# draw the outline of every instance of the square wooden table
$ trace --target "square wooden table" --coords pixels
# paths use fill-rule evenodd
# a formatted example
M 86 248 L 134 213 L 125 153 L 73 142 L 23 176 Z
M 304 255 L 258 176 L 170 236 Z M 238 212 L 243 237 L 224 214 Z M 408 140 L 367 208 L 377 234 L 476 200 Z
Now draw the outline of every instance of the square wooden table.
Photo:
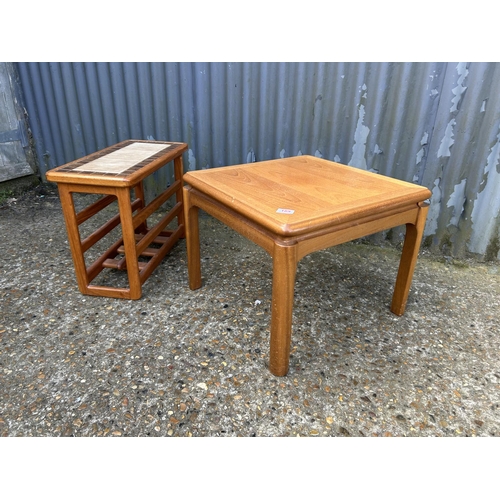
M 141 298 L 142 285 L 179 238 L 184 237 L 183 186 L 182 182 L 183 170 L 182 154 L 189 147 L 184 143 L 137 140 L 127 140 L 51 170 L 46 173 L 47 180 L 57 183 L 79 289 L 82 294 L 130 299 Z M 173 160 L 175 181 L 148 204 L 146 203 L 143 180 Z M 118 203 L 119 213 L 83 239 L 80 233 L 79 226 L 114 202 Z M 129 288 L 91 284 L 97 275 L 107 268 L 127 271 Z M 86 262 L 85 253 L 120 224 L 122 236 L 88 266 Z M 74 192 L 102 194 L 102 198 L 77 213 L 73 197 Z M 148 228 L 147 219 L 168 200 L 175 197 L 175 205 L 152 227 Z M 177 216 L 177 226 L 175 230 L 164 229 Z M 135 199 L 130 198 L 135 193 Z
M 189 287 L 194 290 L 201 286 L 201 278 L 198 209 L 202 209 L 263 248 L 271 255 L 273 262 L 270 357 L 269 369 L 274 375 L 283 376 L 288 373 L 296 267 L 299 260 L 310 253 L 400 225 L 406 225 L 406 234 L 391 306 L 392 312 L 400 316 L 404 313 L 425 224 L 431 192 L 427 188 L 312 156 L 299 156 L 268 161 L 189 172 L 184 175 L 184 204 L 188 261 Z

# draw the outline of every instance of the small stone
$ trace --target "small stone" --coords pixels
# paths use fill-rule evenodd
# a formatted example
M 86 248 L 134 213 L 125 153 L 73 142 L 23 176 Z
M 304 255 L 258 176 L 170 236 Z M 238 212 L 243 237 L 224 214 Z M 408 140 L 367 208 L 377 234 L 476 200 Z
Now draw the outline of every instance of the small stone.
M 332 423 L 333 425 L 334 419 L 330 416 L 326 418 L 326 422 L 331 425 Z
M 198 387 L 204 390 L 208 390 L 208 388 L 206 384 L 206 383 L 201 382 L 203 383 L 198 383 L 197 386 Z

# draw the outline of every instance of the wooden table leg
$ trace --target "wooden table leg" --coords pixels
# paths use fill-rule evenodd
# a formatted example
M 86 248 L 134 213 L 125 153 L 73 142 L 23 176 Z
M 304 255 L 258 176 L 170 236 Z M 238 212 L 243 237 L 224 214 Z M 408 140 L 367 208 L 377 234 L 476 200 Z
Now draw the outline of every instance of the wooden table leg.
M 395 315 L 401 315 L 404 313 L 419 251 L 423 235 L 429 204 L 424 202 L 419 205 L 420 207 L 415 224 L 406 224 L 406 234 L 393 296 L 391 310 Z
M 75 270 L 76 277 L 79 289 L 82 294 L 87 294 L 89 283 L 84 256 L 82 248 L 73 196 L 69 184 L 60 183 L 58 187 L 63 215 L 65 220 L 69 243 Z
M 294 300 L 294 291 L 297 263 L 297 248 L 295 245 L 289 246 L 281 246 L 275 242 L 273 253 L 272 310 L 270 348 L 270 359 L 269 368 L 272 373 L 277 376 L 285 376 L 289 368 L 289 361 L 291 338 L 293 304 Z
M 175 179 L 181 181 L 181 186 L 176 190 L 175 195 L 176 199 L 176 203 L 183 203 L 183 189 L 182 185 L 183 171 L 183 162 L 182 155 L 174 159 L 174 175 Z M 180 238 L 185 238 L 185 231 L 184 212 L 185 211 L 181 210 L 177 218 L 178 226 L 183 226 L 183 229 Z
M 186 242 L 188 266 L 189 286 L 192 291 L 201 287 L 201 275 L 200 252 L 199 227 L 198 217 L 199 213 L 199 208 L 192 204 L 191 197 L 191 188 L 188 186 L 183 188 L 184 208 L 184 215 L 186 238 Z
M 139 272 L 138 260 L 135 235 L 130 197 L 130 192 L 128 188 L 116 189 L 119 208 L 123 241 L 125 251 L 126 265 L 129 283 L 130 293 L 130 299 L 139 299 L 142 293 Z

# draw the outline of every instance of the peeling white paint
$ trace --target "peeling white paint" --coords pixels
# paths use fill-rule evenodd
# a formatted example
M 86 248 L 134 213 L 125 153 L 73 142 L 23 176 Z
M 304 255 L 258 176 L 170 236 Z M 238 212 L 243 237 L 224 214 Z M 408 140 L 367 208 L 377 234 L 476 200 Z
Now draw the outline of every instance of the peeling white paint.
M 282 149 L 280 152 L 280 158 L 285 158 L 285 149 Z
M 255 161 L 255 154 L 253 150 L 254 149 L 250 149 L 247 155 L 247 163 L 254 163 Z
M 432 97 L 434 97 L 439 94 L 438 90 L 434 89 L 432 89 L 430 95 Z
M 480 111 L 481 113 L 485 112 L 486 106 L 486 100 L 483 100 L 482 105 Z
M 352 150 L 352 156 L 348 164 L 355 167 L 367 170 L 367 165 L 365 155 L 367 138 L 370 131 L 369 127 L 365 126 L 363 122 L 365 114 L 365 108 L 363 104 L 359 106 L 358 120 L 354 136 L 354 144 Z
M 194 170 L 196 170 L 196 159 L 195 157 L 192 149 L 189 149 L 188 152 L 188 169 L 189 171 Z
M 340 163 L 341 163 L 341 158 L 337 155 L 335 155 L 334 160 L 335 162 Z
M 425 153 L 425 148 L 423 147 L 417 152 L 416 159 L 416 165 L 419 165 Z M 429 136 L 427 132 L 424 132 L 424 133 L 420 142 L 420 146 L 425 146 L 428 142 L 428 138 Z M 418 176 L 414 176 L 414 181 L 418 180 Z
M 421 161 L 425 153 L 425 152 L 424 148 L 422 148 L 417 152 L 416 159 L 416 165 L 418 165 Z
M 474 205 L 471 215 L 472 223 L 472 232 L 469 245 L 469 250 L 482 255 L 486 252 L 487 246 L 492 239 L 499 235 L 494 235 L 496 220 L 500 215 L 500 174 L 497 168 L 500 160 L 500 133 L 499 133 L 495 144 L 490 150 L 484 170 L 486 178 L 484 189 L 478 193 Z
M 452 107 L 450 108 L 450 112 L 454 112 L 458 110 L 458 105 L 461 99 L 463 93 L 467 90 L 467 86 L 464 86 L 463 84 L 469 72 L 467 68 L 465 63 L 459 63 L 456 68 L 457 72 L 459 76 L 456 87 L 452 89 L 452 93 L 454 94 L 454 98 L 452 100 Z
M 314 156 L 319 158 L 323 158 L 323 157 L 322 153 L 318 150 L 316 150 Z
M 440 211 L 441 199 L 441 192 L 440 185 L 441 179 L 439 178 L 434 181 L 434 187 L 432 190 L 431 202 L 424 231 L 424 236 L 432 235 L 436 233 L 438 228 L 438 220 Z
M 375 144 L 374 150 L 373 153 L 379 155 L 379 154 L 383 154 L 383 150 L 377 145 L 379 144 Z
M 455 185 L 454 190 L 447 203 L 447 207 L 453 207 L 453 213 L 449 223 L 451 225 L 458 226 L 459 219 L 464 210 L 464 206 L 466 201 L 465 192 L 466 183 L 466 179 L 463 179 L 459 184 Z
M 454 134 L 453 133 L 453 128 L 456 123 L 456 119 L 451 119 L 446 128 L 445 133 L 440 145 L 437 155 L 438 158 L 441 157 L 451 156 L 450 148 L 455 142 L 453 138 Z

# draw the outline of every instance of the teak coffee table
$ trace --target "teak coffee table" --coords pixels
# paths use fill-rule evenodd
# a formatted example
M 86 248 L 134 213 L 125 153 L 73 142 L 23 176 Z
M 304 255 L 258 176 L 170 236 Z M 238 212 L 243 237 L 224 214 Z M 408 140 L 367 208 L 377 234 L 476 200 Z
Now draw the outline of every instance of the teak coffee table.
M 48 181 L 57 182 L 79 289 L 82 294 L 130 299 L 141 298 L 142 285 L 179 238 L 184 237 L 184 216 L 182 199 L 183 189 L 182 181 L 183 171 L 182 153 L 187 150 L 187 144 L 174 142 L 127 140 L 77 160 L 48 171 L 46 175 Z M 174 162 L 174 182 L 147 205 L 145 197 L 143 180 L 171 161 Z M 117 200 L 119 213 L 82 240 L 79 226 Z M 127 271 L 129 288 L 92 284 L 93 280 L 106 268 Z M 90 265 L 86 264 L 85 253 L 120 224 L 122 236 L 105 251 Z M 77 213 L 72 193 L 91 193 L 104 195 L 99 200 Z M 147 224 L 147 219 L 173 196 L 176 204 L 151 229 Z M 173 230 L 166 229 L 167 225 L 177 217 L 177 227 Z M 130 198 L 133 190 L 136 199 Z
M 189 172 L 184 175 L 184 204 L 188 261 L 189 287 L 194 290 L 201 286 L 200 250 L 198 216 L 198 209 L 202 209 L 266 250 L 273 260 L 271 327 L 269 368 L 274 375 L 283 376 L 288 373 L 296 267 L 299 260 L 310 253 L 400 225 L 406 224 L 406 235 L 390 310 L 398 316 L 404 313 L 425 224 L 431 192 L 427 188 L 312 156 L 299 156 L 282 159 Z

